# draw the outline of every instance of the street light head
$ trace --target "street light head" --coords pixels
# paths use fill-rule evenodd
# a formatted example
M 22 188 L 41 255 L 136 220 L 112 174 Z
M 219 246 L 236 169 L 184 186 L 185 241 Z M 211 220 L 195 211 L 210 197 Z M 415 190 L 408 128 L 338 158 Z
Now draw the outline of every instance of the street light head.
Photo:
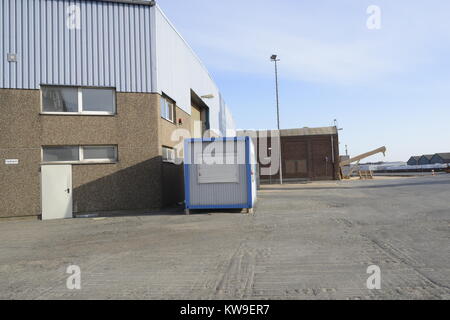
M 275 54 L 274 54 L 269 58 L 273 61 L 275 61 L 277 59 L 277 55 Z

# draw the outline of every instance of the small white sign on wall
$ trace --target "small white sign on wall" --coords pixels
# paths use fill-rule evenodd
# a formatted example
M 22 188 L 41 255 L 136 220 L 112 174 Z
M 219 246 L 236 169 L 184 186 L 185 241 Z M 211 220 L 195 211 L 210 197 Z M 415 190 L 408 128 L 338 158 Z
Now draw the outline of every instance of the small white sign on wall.
M 15 165 L 19 164 L 19 160 L 17 159 L 5 159 L 5 164 L 8 165 Z

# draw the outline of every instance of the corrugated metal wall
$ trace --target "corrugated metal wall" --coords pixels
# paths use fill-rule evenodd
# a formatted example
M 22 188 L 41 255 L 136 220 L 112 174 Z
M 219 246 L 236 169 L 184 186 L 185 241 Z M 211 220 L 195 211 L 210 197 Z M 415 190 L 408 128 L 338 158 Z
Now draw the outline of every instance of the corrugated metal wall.
M 228 135 L 234 135 L 234 121 L 216 85 L 205 67 L 157 6 L 89 0 L 0 0 L 0 76 L 0 88 L 25 89 L 39 89 L 39 84 L 115 87 L 118 92 L 164 92 L 176 101 L 177 105 L 190 114 L 191 105 L 191 88 L 199 95 L 213 94 L 215 98 L 203 100 L 209 106 L 210 127 L 223 135 L 230 129 Z M 68 7 L 74 5 L 78 6 L 80 11 L 81 29 L 69 29 L 67 23 L 69 16 Z M 17 54 L 17 62 L 7 62 L 7 53 Z
M 198 182 L 198 173 L 199 165 L 195 163 L 196 155 L 194 150 L 204 150 L 211 142 L 194 141 L 194 142 L 190 141 L 188 147 L 189 152 L 187 156 L 190 157 L 190 164 L 188 166 L 190 174 L 189 188 L 190 190 L 190 206 L 215 205 L 239 205 L 247 203 L 247 169 L 245 164 L 236 164 L 239 171 L 239 183 L 207 183 L 203 184 Z M 243 139 L 238 141 L 232 141 L 224 142 L 223 150 L 235 150 L 235 152 L 245 153 L 245 142 Z M 235 145 L 233 146 L 226 147 L 225 144 Z M 241 154 L 241 158 L 246 156 Z
M 0 37 L 0 51 L 1 55 L 0 68 L 0 88 L 36 89 L 42 84 L 80 85 L 89 86 L 111 86 L 122 92 L 152 92 L 151 73 L 151 6 L 142 5 L 94 1 L 54 0 L 0 0 Z M 78 5 L 80 9 L 81 30 L 67 28 L 68 10 L 69 5 Z M 7 53 L 16 53 L 18 62 L 7 62 Z
M 199 96 L 213 94 L 215 98 L 203 100 L 210 110 L 210 128 L 215 130 L 223 135 L 226 135 L 226 128 L 234 129 L 234 121 L 232 121 L 231 113 L 227 116 L 227 107 L 221 95 L 217 86 L 204 65 L 170 22 L 158 6 L 156 6 L 155 18 L 156 32 L 156 56 L 157 86 L 158 92 L 163 92 L 172 98 L 180 108 L 191 114 L 191 92 L 187 88 L 191 89 Z

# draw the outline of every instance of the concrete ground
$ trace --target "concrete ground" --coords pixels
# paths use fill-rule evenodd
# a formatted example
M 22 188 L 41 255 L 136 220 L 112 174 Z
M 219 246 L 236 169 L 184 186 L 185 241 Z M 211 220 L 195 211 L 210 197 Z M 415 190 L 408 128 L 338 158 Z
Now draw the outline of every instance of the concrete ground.
M 450 299 L 450 174 L 433 177 L 376 179 L 372 181 L 351 181 L 265 186 L 259 193 L 259 203 L 255 215 L 249 215 L 232 212 L 215 212 L 211 214 L 195 214 L 188 216 L 176 214 L 54 221 L 0 221 L 0 299 L 174 299 L 225 299 Z M 66 289 L 66 268 L 73 263 L 81 268 L 81 290 Z M 367 268 L 371 265 L 378 265 L 381 270 L 381 290 L 370 290 L 366 288 Z

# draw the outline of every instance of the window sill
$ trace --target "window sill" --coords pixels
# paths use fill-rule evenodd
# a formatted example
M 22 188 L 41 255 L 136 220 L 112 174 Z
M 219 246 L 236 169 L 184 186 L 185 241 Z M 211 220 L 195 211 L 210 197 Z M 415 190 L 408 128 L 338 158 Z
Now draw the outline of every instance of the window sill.
M 176 123 L 175 122 L 170 120 L 163 117 L 160 118 L 164 120 L 165 120 L 165 121 L 170 123 L 171 124 L 176 125 Z
M 115 116 L 118 114 L 116 113 L 96 113 L 94 112 L 90 113 L 84 112 L 86 113 L 67 112 L 40 112 L 39 115 L 52 116 L 105 116 L 110 117 Z
M 99 160 L 101 161 L 61 161 L 43 162 L 39 163 L 42 165 L 65 165 L 69 164 L 74 165 L 88 165 L 107 164 L 116 164 L 119 162 L 117 161 L 103 161 Z

